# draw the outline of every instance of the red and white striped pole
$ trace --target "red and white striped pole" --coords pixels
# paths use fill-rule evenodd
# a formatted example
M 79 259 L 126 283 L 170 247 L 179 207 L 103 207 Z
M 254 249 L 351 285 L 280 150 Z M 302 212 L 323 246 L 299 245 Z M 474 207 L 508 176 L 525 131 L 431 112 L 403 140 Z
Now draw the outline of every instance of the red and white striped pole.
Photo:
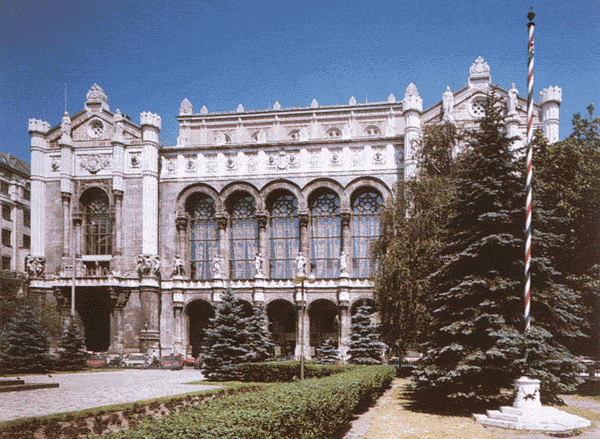
M 533 152 L 532 148 L 533 124 L 533 85 L 534 79 L 533 75 L 534 61 L 534 29 L 535 25 L 533 21 L 535 14 L 532 9 L 527 15 L 529 20 L 528 27 L 529 40 L 528 45 L 528 89 L 527 112 L 527 166 L 526 189 L 526 218 L 525 231 L 526 235 L 525 256 L 525 294 L 524 292 L 525 304 L 524 320 L 525 326 L 525 333 L 529 332 L 530 328 L 530 313 L 531 283 L 530 269 L 531 257 L 531 237 L 532 231 L 531 227 L 532 209 L 532 160 Z

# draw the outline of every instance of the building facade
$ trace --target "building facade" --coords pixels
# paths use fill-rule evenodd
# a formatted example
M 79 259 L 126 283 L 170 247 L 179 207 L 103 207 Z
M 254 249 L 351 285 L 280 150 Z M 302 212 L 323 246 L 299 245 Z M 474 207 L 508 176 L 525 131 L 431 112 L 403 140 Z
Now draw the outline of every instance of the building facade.
M 1 255 L 0 276 L 0 291 L 13 292 L 21 290 L 26 269 L 25 264 L 25 259 L 30 253 L 31 237 L 30 226 L 31 222 L 30 164 L 10 154 L 0 153 L 0 201 L 2 213 L 0 220 L 1 237 L 0 250 Z
M 393 193 L 396 182 L 416 175 L 415 150 L 424 125 L 448 121 L 460 127 L 470 127 L 482 113 L 482 101 L 491 87 L 490 67 L 479 57 L 469 70 L 468 85 L 454 93 L 448 88 L 438 103 L 425 111 L 416 86 L 409 85 L 402 101 L 391 95 L 386 102 L 358 103 L 353 97 L 347 105 L 321 106 L 314 100 L 309 107 L 282 108 L 277 102 L 272 109 L 247 111 L 241 106 L 229 113 L 210 113 L 204 106 L 197 112 L 186 98 L 178 111 L 179 133 L 176 145 L 164 146 L 160 140 L 161 116 L 143 111 L 138 125 L 118 110 L 110 112 L 106 94 L 95 84 L 88 93 L 84 109 L 71 117 L 65 112 L 61 125 L 52 127 L 44 121 L 30 119 L 32 170 L 31 174 L 33 239 L 29 264 L 29 293 L 56 304 L 68 316 L 74 287 L 75 310 L 84 322 L 88 350 L 118 352 L 145 351 L 156 356 L 174 353 L 197 355 L 202 348 L 203 332 L 226 288 L 248 303 L 264 303 L 279 355 L 299 355 L 303 344 L 307 355 L 326 338 L 335 338 L 343 352 L 348 345 L 351 315 L 361 301 L 373 302 L 369 243 L 379 235 L 379 214 Z M 558 140 L 558 111 L 561 100 L 561 88 L 553 87 L 543 90 L 541 103 L 534 106 L 535 125 L 543 128 L 550 141 Z M 497 91 L 507 99 L 510 133 L 526 138 L 526 100 L 513 88 Z

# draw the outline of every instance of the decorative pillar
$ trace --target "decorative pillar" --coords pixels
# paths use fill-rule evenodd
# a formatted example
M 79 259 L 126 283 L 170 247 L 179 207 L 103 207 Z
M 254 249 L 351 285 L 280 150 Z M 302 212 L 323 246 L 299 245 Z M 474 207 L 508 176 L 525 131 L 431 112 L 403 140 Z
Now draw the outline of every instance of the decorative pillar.
M 348 212 L 341 212 L 340 216 L 341 220 L 341 234 L 342 236 L 341 251 L 344 251 L 348 254 L 350 254 L 350 250 L 352 246 L 352 234 L 350 229 L 351 217 L 351 213 L 347 211 Z
M 161 119 L 158 115 L 147 112 L 142 112 L 140 118 L 140 123 L 143 132 L 142 171 L 143 188 L 142 197 L 142 216 L 143 220 L 142 229 L 143 240 L 142 245 L 142 254 L 154 255 L 158 255 L 158 165 L 159 135 L 161 128 Z
M 299 359 L 302 355 L 302 344 L 304 344 L 304 356 L 307 360 L 311 357 L 310 346 L 310 326 L 308 312 L 305 300 L 296 302 L 297 316 L 297 334 L 295 356 Z
M 62 209 L 63 217 L 63 245 L 62 254 L 63 258 L 68 258 L 71 253 L 71 240 L 70 213 L 70 209 L 71 193 L 67 192 L 61 192 Z
M 221 214 L 216 217 L 218 228 L 219 237 L 218 235 L 219 242 L 218 245 L 219 250 L 220 266 L 222 272 L 222 276 L 226 278 L 230 278 L 229 255 L 229 241 L 227 232 L 228 218 L 225 214 Z
M 73 216 L 74 237 L 75 241 L 74 244 L 74 248 L 76 257 L 80 258 L 82 254 L 82 215 L 78 209 L 74 209 Z
M 184 305 L 183 296 L 183 292 L 181 288 L 175 288 L 173 291 L 173 300 L 174 330 L 174 354 L 178 354 L 185 355 L 186 353 L 183 347 L 183 332 L 182 334 L 183 326 L 183 311 Z M 175 281 L 176 286 L 180 286 L 181 281 L 177 280 L 179 281 Z
M 178 254 L 182 258 L 184 262 L 189 261 L 187 253 L 187 248 L 186 244 L 187 240 L 187 233 L 188 219 L 185 213 L 179 212 L 176 219 L 177 241 Z M 192 265 L 188 265 L 189 273 L 192 273 L 191 266 Z
M 113 252 L 115 255 L 122 256 L 122 211 L 123 191 L 114 189 L 113 194 L 115 202 L 115 243 Z
M 340 341 L 339 348 L 340 356 L 344 362 L 347 358 L 347 354 L 349 347 L 351 327 L 351 318 L 349 308 L 349 303 L 346 299 L 345 301 L 339 301 L 340 319 Z
M 404 176 L 405 182 L 417 176 L 418 163 L 415 150 L 421 138 L 422 131 L 421 126 L 420 115 L 422 111 L 423 103 L 415 86 L 412 82 L 407 88 L 403 102 L 403 113 L 405 121 L 404 146 Z
M 260 214 L 260 213 L 256 215 L 258 227 L 258 252 L 263 259 L 263 266 L 264 274 L 268 279 L 270 276 L 270 265 L 268 259 L 266 257 L 268 244 L 266 227 L 268 222 L 268 218 L 266 214 Z
M 44 121 L 35 119 L 29 119 L 28 125 L 31 138 L 31 175 L 30 173 L 31 187 L 31 255 L 37 257 L 45 257 L 45 239 L 47 231 L 45 219 L 46 211 L 45 184 L 44 179 L 46 171 L 45 167 L 46 161 L 46 152 L 49 146 L 46 136 L 50 128 L 50 124 Z M 60 166 L 56 162 L 53 166 Z
M 542 109 L 542 118 L 545 137 L 548 139 L 549 143 L 556 143 L 559 139 L 559 109 L 562 99 L 562 89 L 557 86 L 553 87 L 552 86 L 543 89 L 540 93 L 540 97 Z

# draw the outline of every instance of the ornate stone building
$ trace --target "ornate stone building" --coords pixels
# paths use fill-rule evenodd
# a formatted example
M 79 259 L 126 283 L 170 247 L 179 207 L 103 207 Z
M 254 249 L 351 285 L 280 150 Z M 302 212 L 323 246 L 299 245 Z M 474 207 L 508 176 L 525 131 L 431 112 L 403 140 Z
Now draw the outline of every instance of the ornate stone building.
M 424 110 L 416 86 L 409 85 L 402 101 L 391 95 L 386 102 L 358 103 L 353 97 L 347 105 L 321 106 L 314 100 L 310 107 L 282 108 L 277 102 L 272 109 L 247 111 L 240 105 L 235 112 L 211 113 L 204 106 L 197 112 L 185 98 L 178 114 L 179 134 L 176 145 L 164 146 L 160 140 L 161 116 L 143 111 L 138 125 L 118 110 L 111 113 L 105 93 L 95 84 L 88 93 L 84 109 L 55 127 L 35 119 L 30 120 L 32 167 L 32 268 L 28 291 L 56 304 L 68 315 L 73 281 L 76 289 L 75 306 L 85 326 L 88 350 L 120 352 L 145 350 L 156 356 L 172 353 L 198 354 L 202 344 L 203 330 L 225 288 L 231 288 L 243 301 L 264 303 L 281 356 L 299 354 L 300 339 L 308 348 L 331 336 L 344 348 L 348 344 L 351 313 L 362 300 L 372 301 L 370 242 L 379 235 L 379 214 L 398 180 L 417 173 L 413 149 L 425 125 L 447 120 L 461 127 L 470 126 L 482 113 L 482 101 L 491 84 L 490 67 L 479 57 L 470 69 L 467 86 L 453 93 L 449 87 L 438 104 Z M 551 87 L 543 91 L 541 105 L 535 105 L 536 126 L 543 126 L 550 141 L 558 140 L 558 110 L 561 99 L 561 89 Z M 526 136 L 526 101 L 513 89 L 497 91 L 508 99 L 511 133 Z

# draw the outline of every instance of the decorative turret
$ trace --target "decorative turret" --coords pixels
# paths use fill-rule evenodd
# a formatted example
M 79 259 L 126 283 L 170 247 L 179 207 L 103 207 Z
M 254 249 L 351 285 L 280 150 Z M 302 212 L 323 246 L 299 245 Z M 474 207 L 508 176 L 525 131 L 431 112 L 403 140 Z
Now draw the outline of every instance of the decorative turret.
M 417 172 L 417 161 L 415 157 L 415 149 L 422 133 L 421 126 L 420 116 L 423 106 L 423 101 L 420 97 L 417 88 L 412 82 L 407 88 L 403 102 L 403 113 L 405 120 L 404 149 L 404 179 L 406 181 L 416 176 Z
M 182 101 L 180 108 L 180 112 L 179 114 L 183 116 L 188 115 L 192 115 L 193 113 L 193 107 L 190 101 L 186 98 Z
M 474 64 L 470 67 L 469 74 L 468 83 L 469 87 L 476 88 L 489 88 L 491 82 L 491 78 L 490 67 L 484 60 L 480 55 L 476 60 Z
M 540 98 L 542 109 L 542 119 L 544 128 L 544 132 L 546 137 L 551 144 L 559 140 L 559 109 L 562 99 L 562 89 L 557 86 L 553 87 L 551 86 L 543 89 L 540 93 Z
M 33 136 L 34 133 L 44 135 L 48 132 L 50 128 L 50 124 L 48 122 L 32 118 L 30 119 L 29 120 L 29 134 Z
M 107 103 L 107 96 L 101 88 L 95 83 L 88 92 L 86 96 L 87 100 L 85 106 L 88 111 L 94 111 L 105 110 L 109 111 L 109 107 Z
M 140 125 L 143 131 L 143 140 L 152 142 L 159 143 L 158 136 L 162 126 L 161 122 L 161 118 L 159 115 L 149 112 L 142 112 L 140 116 Z

